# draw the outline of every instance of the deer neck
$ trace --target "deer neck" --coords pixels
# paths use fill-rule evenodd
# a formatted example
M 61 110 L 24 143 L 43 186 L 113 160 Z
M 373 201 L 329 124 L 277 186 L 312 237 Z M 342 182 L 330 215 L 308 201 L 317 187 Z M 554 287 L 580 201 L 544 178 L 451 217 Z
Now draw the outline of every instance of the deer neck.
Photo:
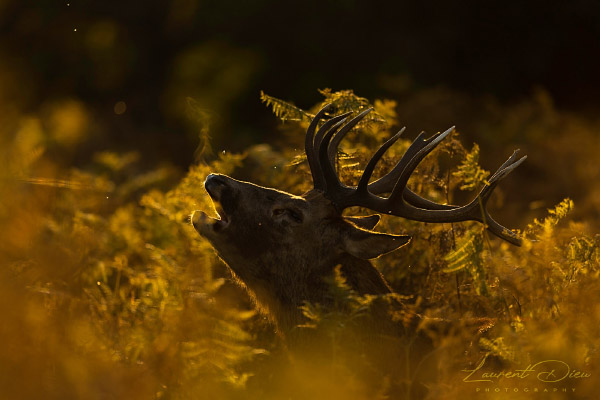
M 383 277 L 369 261 L 360 259 L 345 253 L 334 257 L 323 260 L 316 267 L 313 260 L 261 260 L 256 262 L 269 263 L 268 269 L 263 265 L 246 265 L 245 271 L 255 271 L 255 274 L 246 273 L 238 274 L 232 269 L 233 274 L 237 277 L 240 284 L 245 287 L 261 312 L 270 318 L 271 322 L 276 326 L 279 333 L 283 335 L 293 330 L 299 325 L 307 322 L 302 313 L 301 307 L 307 303 L 320 304 L 326 306 L 333 303 L 333 298 L 330 292 L 330 286 L 325 280 L 332 277 L 336 266 L 341 265 L 341 273 L 347 284 L 359 295 L 391 293 L 391 290 Z

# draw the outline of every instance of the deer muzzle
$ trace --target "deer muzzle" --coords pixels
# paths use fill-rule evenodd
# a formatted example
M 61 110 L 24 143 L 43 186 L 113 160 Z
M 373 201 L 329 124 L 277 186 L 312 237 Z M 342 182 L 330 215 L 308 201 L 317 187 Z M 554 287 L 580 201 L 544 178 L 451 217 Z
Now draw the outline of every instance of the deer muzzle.
M 227 214 L 221 204 L 222 191 L 227 187 L 227 177 L 216 174 L 209 174 L 206 179 L 204 185 L 213 202 L 218 218 L 212 218 L 202 211 L 197 210 L 192 213 L 191 221 L 195 229 L 203 236 L 209 236 L 214 233 L 217 233 L 228 227 L 230 220 Z

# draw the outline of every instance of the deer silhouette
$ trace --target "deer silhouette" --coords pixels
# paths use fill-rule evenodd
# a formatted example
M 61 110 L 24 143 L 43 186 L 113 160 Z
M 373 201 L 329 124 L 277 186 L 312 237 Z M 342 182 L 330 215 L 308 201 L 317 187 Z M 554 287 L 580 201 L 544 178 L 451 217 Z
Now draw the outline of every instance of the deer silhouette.
M 284 336 L 304 321 L 300 308 L 305 302 L 325 304 L 332 300 L 323 278 L 331 275 L 337 266 L 351 288 L 360 295 L 390 293 L 391 289 L 379 271 L 368 261 L 409 243 L 410 236 L 376 232 L 372 230 L 380 219 L 379 215 L 360 217 L 343 216 L 341 211 L 352 206 L 359 206 L 381 213 L 423 222 L 442 223 L 473 220 L 483 223 L 491 233 L 515 245 L 521 245 L 521 240 L 515 233 L 496 222 L 484 207 L 498 183 L 525 160 L 526 156 L 517 159 L 518 150 L 493 174 L 476 198 L 464 206 L 438 204 L 422 197 L 407 188 L 407 182 L 417 166 L 455 127 L 426 139 L 423 133 L 418 136 L 392 170 L 376 181 L 369 183 L 376 165 L 386 151 L 398 140 L 404 129 L 392 137 L 377 150 L 368 162 L 356 187 L 350 187 L 340 182 L 335 166 L 335 157 L 339 143 L 372 109 L 367 109 L 351 119 L 349 113 L 325 118 L 332 105 L 326 105 L 316 115 L 306 131 L 305 150 L 314 185 L 313 189 L 300 196 L 238 180 L 219 174 L 208 174 L 204 184 L 220 217 L 214 220 L 201 211 L 194 211 L 191 220 L 196 230 L 211 243 L 241 285 L 245 287 L 259 309 L 273 321 L 278 331 Z

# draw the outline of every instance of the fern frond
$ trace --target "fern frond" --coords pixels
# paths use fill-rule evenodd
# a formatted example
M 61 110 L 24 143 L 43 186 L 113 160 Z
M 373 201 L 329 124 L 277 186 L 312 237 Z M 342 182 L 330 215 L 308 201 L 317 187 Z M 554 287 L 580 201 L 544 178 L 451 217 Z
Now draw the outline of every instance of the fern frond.
M 458 167 L 457 171 L 453 172 L 453 176 L 458 178 L 460 183 L 460 190 L 475 190 L 485 184 L 486 180 L 489 175 L 489 171 L 482 169 L 479 164 L 479 146 L 474 143 L 472 150 L 468 152 L 462 162 Z
M 480 263 L 480 256 L 483 249 L 483 242 L 481 234 L 475 234 L 471 233 L 466 235 L 458 242 L 456 250 L 449 252 L 444 258 L 448 265 L 443 271 L 447 273 L 456 272 L 466 268 L 471 265 Z
M 533 223 L 528 225 L 527 232 L 526 231 L 527 236 L 541 238 L 550 238 L 556 225 L 567 216 L 570 211 L 574 208 L 574 204 L 572 200 L 568 198 L 566 198 L 553 208 L 548 210 L 548 216 L 542 220 L 534 219 Z
M 485 270 L 483 264 L 483 234 L 480 232 L 470 232 L 458 242 L 456 250 L 450 252 L 443 258 L 449 266 L 442 271 L 448 273 L 457 272 L 466 269 L 473 279 L 475 288 L 478 295 L 484 295 L 488 293 L 487 285 L 485 277 Z
M 303 122 L 301 121 L 310 122 L 314 117 L 314 115 L 309 113 L 290 103 L 268 95 L 261 91 L 260 96 L 261 101 L 266 104 L 267 107 L 271 107 L 274 114 L 283 121 L 289 121 L 287 120 Z
M 365 98 L 355 95 L 352 90 L 344 90 L 333 92 L 330 88 L 319 90 L 319 91 L 325 98 L 323 103 L 319 107 L 323 106 L 324 104 L 331 103 L 336 111 L 336 113 L 355 112 L 360 112 L 372 106 L 369 101 Z M 390 104 L 389 104 L 384 107 L 384 103 L 375 104 L 374 110 L 369 113 L 358 125 L 358 127 L 365 127 L 372 123 L 382 124 L 387 127 L 388 122 L 378 110 L 384 110 L 389 113 Z
M 565 250 L 567 263 L 569 269 L 566 276 L 569 281 L 575 280 L 577 275 L 597 275 L 600 270 L 600 235 L 595 235 L 594 238 L 583 235 L 584 236 L 572 238 Z

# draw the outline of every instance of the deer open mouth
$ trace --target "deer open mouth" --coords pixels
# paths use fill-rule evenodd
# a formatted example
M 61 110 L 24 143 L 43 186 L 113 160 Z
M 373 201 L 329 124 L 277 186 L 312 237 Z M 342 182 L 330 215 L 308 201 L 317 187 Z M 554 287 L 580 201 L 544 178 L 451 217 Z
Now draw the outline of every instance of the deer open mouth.
M 206 233 L 210 233 L 211 231 L 216 233 L 221 231 L 229 226 L 230 220 L 228 216 L 225 212 L 220 203 L 215 201 L 214 203 L 215 209 L 217 213 L 218 218 L 214 218 L 209 216 L 204 212 L 198 210 L 193 213 L 191 217 L 191 221 L 196 230 L 201 234 Z
M 208 217 L 215 222 L 213 222 L 213 230 L 217 232 L 222 229 L 226 228 L 229 224 L 230 221 L 228 216 L 224 210 L 220 202 L 216 201 L 213 200 L 214 205 L 216 211 L 219 218 L 217 219 Z
M 227 182 L 225 178 L 217 174 L 211 174 L 206 178 L 205 187 L 213 202 L 218 218 L 214 218 L 210 217 L 205 213 L 201 211 L 195 211 L 191 217 L 191 222 L 197 231 L 205 236 L 212 233 L 217 233 L 228 227 L 230 219 L 220 201 L 222 195 L 222 191 L 227 187 Z

